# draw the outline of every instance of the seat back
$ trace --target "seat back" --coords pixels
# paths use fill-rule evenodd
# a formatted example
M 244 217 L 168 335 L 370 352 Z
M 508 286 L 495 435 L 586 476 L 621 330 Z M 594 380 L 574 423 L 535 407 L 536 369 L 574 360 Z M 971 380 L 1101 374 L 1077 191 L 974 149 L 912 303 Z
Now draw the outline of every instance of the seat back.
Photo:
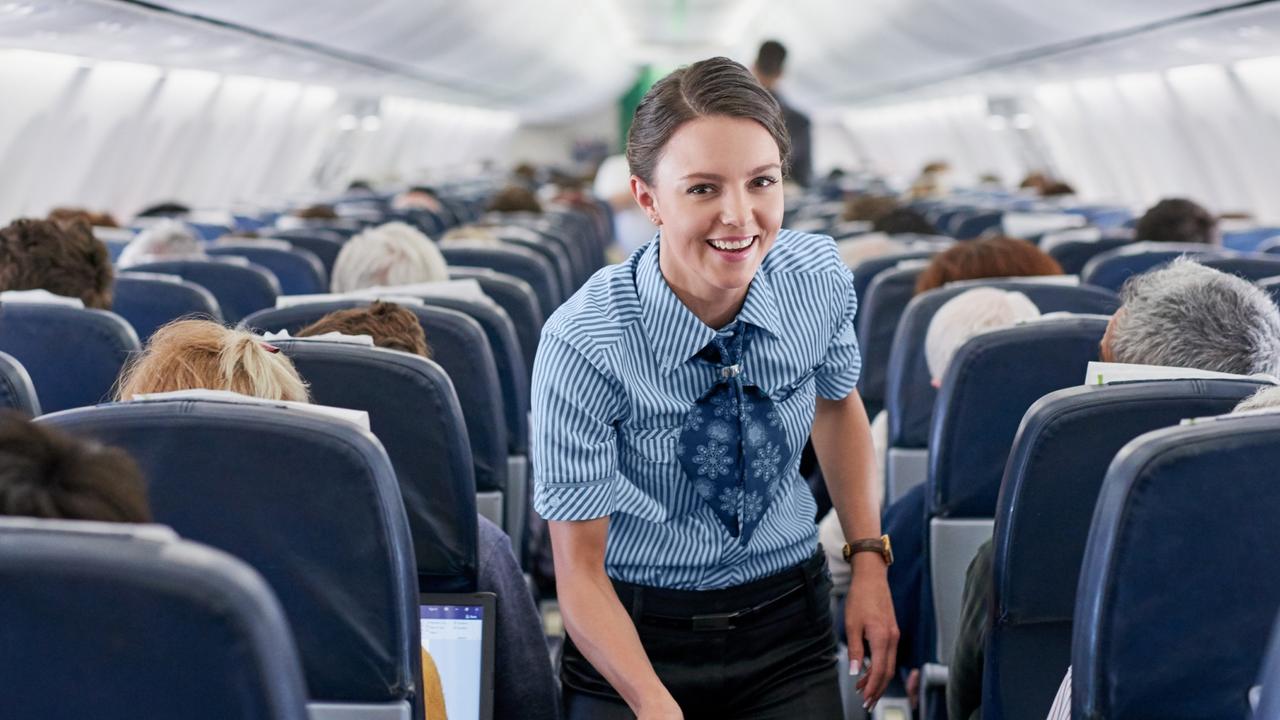
M 326 277 L 331 277 L 336 259 L 348 236 L 334 231 L 304 228 L 287 230 L 276 230 L 271 233 L 272 238 L 285 240 L 295 247 L 312 253 L 321 261 Z
M 31 378 L 21 363 L 12 356 L 0 351 L 0 408 L 14 409 L 31 417 L 39 415 L 41 410 Z
M 1080 274 L 1084 283 L 1117 291 L 1129 277 L 1146 272 L 1183 255 L 1199 258 L 1206 255 L 1221 254 L 1220 250 L 1208 245 L 1191 243 L 1174 243 L 1141 241 L 1130 243 L 1096 255 L 1086 263 Z
M 144 344 L 160 326 L 179 318 L 196 317 L 222 322 L 222 316 L 216 298 L 204 287 L 176 276 L 131 272 L 126 271 L 115 275 L 112 310 L 130 323 Z
M 289 357 L 308 384 L 314 403 L 367 411 L 372 431 L 384 446 L 395 470 L 413 538 L 419 588 L 433 592 L 474 592 L 477 565 L 475 485 L 465 422 L 451 382 L 442 367 L 430 360 L 394 350 L 308 340 L 286 340 L 273 342 Z
M 418 689 L 421 667 L 413 547 L 394 470 L 377 438 L 352 423 L 281 407 L 186 399 L 111 404 L 46 415 L 38 421 L 128 451 L 138 463 L 146 478 L 154 517 L 183 536 L 230 553 L 257 569 L 275 592 L 294 630 L 311 700 L 391 707 L 412 705 L 415 719 L 423 717 Z
M 855 329 L 859 326 L 861 317 L 868 299 L 870 284 L 880 273 L 895 267 L 901 262 L 915 260 L 922 260 L 930 258 L 939 250 L 913 250 L 866 259 L 858 263 L 851 268 L 854 276 L 854 291 L 859 303 L 855 315 Z
M 175 275 L 204 287 L 217 299 L 224 319 L 229 323 L 237 323 L 246 316 L 258 310 L 274 307 L 280 288 L 279 283 L 269 270 L 255 263 L 241 264 L 221 258 L 202 260 L 168 260 L 144 263 L 129 268 L 135 271 Z
M 1259 249 L 1265 242 L 1280 237 L 1280 227 L 1271 226 L 1232 231 L 1223 231 L 1222 236 L 1222 246 L 1228 249 L 1243 251 L 1254 251 Z
M 572 263 L 567 251 L 561 244 L 547 240 L 533 232 L 521 228 L 496 229 L 503 244 L 526 249 L 539 255 L 549 262 L 556 271 L 557 285 L 560 291 L 559 298 L 554 307 L 556 307 L 571 295 L 577 286 L 573 279 Z
M 470 442 L 476 487 L 479 492 L 505 490 L 508 446 L 498 371 L 484 330 L 476 320 L 464 313 L 443 307 L 404 305 L 415 313 L 433 350 L 433 359 L 449 374 L 462 409 Z M 369 305 L 370 300 L 329 301 L 261 311 L 244 319 L 243 326 L 264 331 L 286 330 L 293 333 L 333 311 Z
M 328 289 L 328 276 L 323 264 L 316 254 L 303 248 L 280 248 L 252 242 L 220 243 L 206 248 L 206 253 L 213 256 L 224 256 L 241 257 L 270 271 L 280 283 L 281 294 L 290 295 L 327 293 Z
M 522 357 L 526 383 L 531 381 L 533 364 L 545 319 L 537 298 L 528 284 L 518 278 L 485 268 L 473 268 L 457 266 L 449 269 L 451 279 L 473 279 L 478 283 L 485 294 L 504 310 L 509 318 L 518 341 L 517 349 Z
M 1280 720 L 1280 618 L 1273 627 L 1270 640 L 1259 678 L 1260 694 L 1258 706 L 1252 716 L 1253 720 Z
M 970 213 L 956 224 L 954 235 L 957 239 L 964 240 L 974 239 L 986 232 L 993 230 L 999 230 L 1002 226 L 1004 212 L 996 210 L 987 210 Z
M 533 250 L 508 243 L 499 244 L 460 241 L 441 244 L 440 250 L 451 267 L 456 266 L 484 267 L 519 278 L 529 284 L 538 299 L 539 308 L 544 317 L 554 311 L 566 296 L 562 294 L 557 271 L 550 260 Z
M 980 280 L 950 284 L 924 293 L 910 301 L 892 339 L 885 392 L 885 405 L 888 415 L 890 458 L 886 471 L 891 497 L 898 497 L 915 484 L 923 481 L 925 449 L 929 447 L 930 429 L 938 390 L 933 387 L 925 355 L 925 341 L 929 325 L 938 309 L 953 297 L 976 287 L 990 287 L 1025 293 L 1043 313 L 1064 312 L 1091 314 L 1110 314 L 1119 306 L 1118 298 L 1110 292 L 1096 288 L 1056 284 L 1033 278 Z
M 1205 266 L 1238 276 L 1251 282 L 1280 275 L 1280 257 L 1262 253 L 1236 253 L 1225 256 L 1209 256 L 1201 258 L 1199 262 Z
M 1078 585 L 1072 648 L 1073 718 L 1235 719 L 1249 716 L 1248 696 L 1260 667 L 1272 622 L 1280 605 L 1280 548 L 1280 486 L 1274 472 L 1280 461 L 1280 415 L 1271 413 L 1222 418 L 1155 431 L 1138 437 L 1122 449 L 1108 469 L 1093 517 Z M 1186 689 L 1195 686 L 1195 702 L 1188 702 Z
M 0 304 L 0 352 L 8 353 L 26 369 L 35 388 L 39 408 L 45 412 L 54 412 L 68 408 L 92 405 L 109 398 L 117 378 L 129 358 L 141 349 L 137 335 L 124 319 L 110 312 L 55 305 L 16 303 Z
M 1265 384 L 1253 381 L 1196 379 L 1130 382 L 1105 386 L 1073 387 L 1050 393 L 1035 403 L 1025 415 L 1012 446 L 998 498 L 994 536 L 992 603 L 992 624 L 988 632 L 983 694 L 983 717 L 996 719 L 1046 716 L 1057 686 L 1070 663 L 1072 620 L 1081 561 L 1098 492 L 1110 461 L 1127 442 L 1146 432 L 1178 424 L 1183 418 L 1223 414 Z
M 1132 238 L 1126 237 L 1103 237 L 1096 240 L 1078 240 L 1066 241 L 1055 244 L 1046 251 L 1060 266 L 1065 274 L 1080 274 L 1089 261 L 1096 256 L 1115 249 L 1123 247 L 1132 243 Z
M 103 720 L 174 717 L 202 720 L 307 720 L 306 690 L 293 637 L 276 597 L 256 571 L 225 553 L 178 538 L 159 527 L 5 518 L 0 519 L 0 619 L 5 631 L 4 653 L 0 653 L 0 677 L 4 678 L 4 715 L 13 718 L 97 718 Z
M 893 340 L 901 316 L 914 294 L 916 281 L 923 268 L 923 262 L 907 261 L 902 266 L 880 271 L 871 281 L 865 297 L 858 298 L 861 309 L 857 327 L 857 338 L 862 357 L 862 367 L 857 387 L 860 396 L 872 416 L 885 405 L 887 373 Z

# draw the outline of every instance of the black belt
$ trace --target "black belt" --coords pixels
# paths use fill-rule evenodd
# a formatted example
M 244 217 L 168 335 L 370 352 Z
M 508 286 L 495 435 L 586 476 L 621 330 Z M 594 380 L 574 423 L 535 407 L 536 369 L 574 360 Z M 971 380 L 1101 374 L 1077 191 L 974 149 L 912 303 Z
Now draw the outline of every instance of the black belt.
M 699 632 L 733 630 L 747 625 L 763 616 L 769 611 L 793 596 L 806 590 L 809 586 L 809 582 L 801 582 L 774 597 L 751 607 L 730 612 L 696 615 L 689 617 L 678 617 L 644 613 L 641 618 L 641 622 L 647 625 Z

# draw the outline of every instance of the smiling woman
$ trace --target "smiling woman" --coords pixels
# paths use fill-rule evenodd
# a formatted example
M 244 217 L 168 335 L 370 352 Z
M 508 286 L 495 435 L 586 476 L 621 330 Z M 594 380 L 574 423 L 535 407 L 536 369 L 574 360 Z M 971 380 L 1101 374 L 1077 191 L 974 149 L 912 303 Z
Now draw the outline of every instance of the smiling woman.
M 637 250 L 626 262 L 598 273 L 546 322 L 533 380 L 535 507 L 550 523 L 560 603 L 568 634 L 561 666 L 569 718 L 783 717 L 838 718 L 841 712 L 828 603 L 831 582 L 815 537 L 813 497 L 798 471 L 800 450 L 811 435 L 843 528 L 856 567 L 844 618 L 850 637 L 866 639 L 871 661 L 858 685 L 869 705 L 880 696 L 888 680 L 898 633 L 885 579 L 888 556 L 870 486 L 871 445 L 867 418 L 854 388 L 861 364 L 852 323 L 857 304 L 851 277 L 831 239 L 781 229 L 788 140 L 778 104 L 743 66 L 717 57 L 676 71 L 656 84 L 638 106 L 627 147 L 633 197 L 660 230 L 659 239 Z M 850 673 L 863 673 L 862 642 L 854 642 Z

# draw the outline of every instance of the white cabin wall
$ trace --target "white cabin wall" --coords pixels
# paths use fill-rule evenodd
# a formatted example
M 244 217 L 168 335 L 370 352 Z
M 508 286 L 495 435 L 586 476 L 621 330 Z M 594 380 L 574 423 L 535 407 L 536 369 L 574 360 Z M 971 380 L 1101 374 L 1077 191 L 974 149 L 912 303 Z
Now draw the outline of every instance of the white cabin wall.
M 522 125 L 511 140 L 507 155 L 511 163 L 527 162 L 542 165 L 554 165 L 565 166 L 571 164 L 574 143 L 583 140 L 599 140 L 606 143 L 610 153 L 621 152 L 623 142 L 620 136 L 620 111 L 615 103 L 602 109 L 568 122 L 552 124 L 532 124 Z
M 272 202 L 339 189 L 355 175 L 380 181 L 409 180 L 488 159 L 502 159 L 517 122 L 512 114 L 391 97 L 381 99 L 381 127 L 372 131 L 339 129 L 338 119 L 350 111 L 349 101 L 333 88 L 254 77 L 117 62 L 96 62 L 67 55 L 0 49 L 0 94 L 5 108 L 0 114 L 0 225 L 20 216 L 40 216 L 59 204 L 111 211 L 123 221 L 147 204 L 172 199 L 198 207 L 226 207 L 233 204 Z

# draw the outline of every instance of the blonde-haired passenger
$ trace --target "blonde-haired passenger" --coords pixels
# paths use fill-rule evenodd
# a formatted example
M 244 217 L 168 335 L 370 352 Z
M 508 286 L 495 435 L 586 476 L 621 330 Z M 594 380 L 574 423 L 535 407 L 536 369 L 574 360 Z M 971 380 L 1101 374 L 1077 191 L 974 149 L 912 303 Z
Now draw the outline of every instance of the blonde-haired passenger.
M 967 291 L 950 299 L 939 308 L 930 322 L 925 339 L 925 354 L 933 385 L 939 388 L 947 367 L 957 351 L 966 341 L 981 333 L 1038 318 L 1041 313 L 1035 304 L 1023 293 L 985 287 Z
M 448 280 L 447 262 L 433 241 L 423 233 L 403 222 L 390 222 L 356 235 L 344 245 L 335 262 L 331 284 L 332 292 L 348 292 L 370 287 L 401 285 Z
M 227 328 L 215 322 L 204 320 L 180 320 L 165 325 L 153 334 L 141 356 L 128 366 L 118 383 L 117 400 L 130 400 L 134 395 L 196 389 L 224 390 L 264 399 L 309 402 L 307 387 L 287 356 L 249 332 Z
M 174 220 L 163 220 L 149 227 L 129 242 L 122 252 L 116 264 L 122 268 L 158 260 L 186 257 L 204 257 L 205 254 L 201 243 L 192 230 L 181 222 Z

